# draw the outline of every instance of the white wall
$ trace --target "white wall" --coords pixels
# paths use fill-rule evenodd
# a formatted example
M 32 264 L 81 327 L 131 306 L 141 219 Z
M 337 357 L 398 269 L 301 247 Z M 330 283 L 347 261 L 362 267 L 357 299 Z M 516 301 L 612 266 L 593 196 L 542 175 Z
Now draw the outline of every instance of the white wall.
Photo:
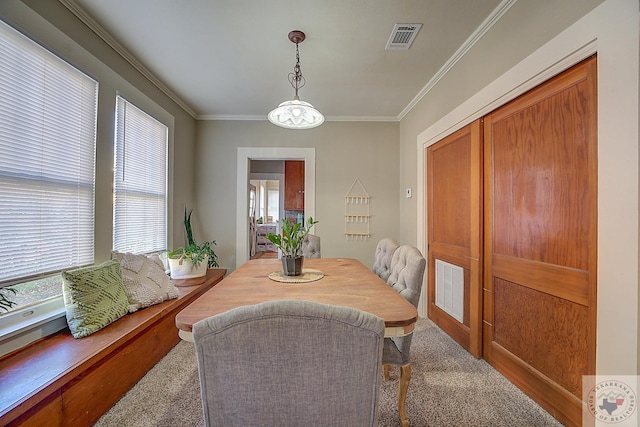
M 199 212 L 207 219 L 203 225 L 204 238 L 217 240 L 216 252 L 219 256 L 220 265 L 229 269 L 236 269 L 236 205 L 244 206 L 243 198 L 236 186 L 237 167 L 236 162 L 238 147 L 282 147 L 315 148 L 316 167 L 315 171 L 316 181 L 314 218 L 320 221 L 314 228 L 314 232 L 321 237 L 322 253 L 324 257 L 350 257 L 358 259 L 367 265 L 372 265 L 376 244 L 381 237 L 398 235 L 399 221 L 397 216 L 398 160 L 398 122 L 381 123 L 327 122 L 318 128 L 301 131 L 281 129 L 266 121 L 199 121 L 196 155 L 196 194 Z M 372 236 L 369 240 L 357 241 L 346 240 L 344 233 L 344 197 L 357 177 L 372 197 Z

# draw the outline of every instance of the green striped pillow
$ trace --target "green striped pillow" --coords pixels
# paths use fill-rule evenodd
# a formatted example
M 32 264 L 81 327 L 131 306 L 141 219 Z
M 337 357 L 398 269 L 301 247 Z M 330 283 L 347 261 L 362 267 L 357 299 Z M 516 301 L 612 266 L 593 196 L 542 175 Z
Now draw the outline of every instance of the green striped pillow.
M 72 333 L 75 338 L 82 338 L 99 330 L 128 313 L 129 305 L 120 268 L 119 261 L 111 260 L 98 265 L 66 271 L 62 272 L 63 282 L 63 296 L 66 309 L 67 322 Z

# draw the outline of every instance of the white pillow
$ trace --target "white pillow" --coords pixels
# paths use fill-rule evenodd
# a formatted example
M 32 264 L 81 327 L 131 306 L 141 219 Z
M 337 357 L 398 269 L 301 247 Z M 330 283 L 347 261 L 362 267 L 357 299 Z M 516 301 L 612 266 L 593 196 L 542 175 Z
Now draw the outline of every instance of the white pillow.
M 131 312 L 171 299 L 179 298 L 178 291 L 165 272 L 164 266 L 161 260 L 157 254 L 147 255 L 138 255 L 130 253 L 123 253 L 112 251 L 112 258 L 117 259 L 120 263 L 126 291 L 130 305 L 129 310 Z

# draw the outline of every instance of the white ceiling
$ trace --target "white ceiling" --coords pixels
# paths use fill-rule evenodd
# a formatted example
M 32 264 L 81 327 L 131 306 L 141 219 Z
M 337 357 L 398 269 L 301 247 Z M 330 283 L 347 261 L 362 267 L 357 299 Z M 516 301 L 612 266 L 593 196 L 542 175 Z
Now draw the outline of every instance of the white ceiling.
M 61 0 L 114 41 L 128 52 L 165 87 L 196 118 L 265 119 L 268 112 L 281 102 L 293 97 L 294 91 L 287 79 L 295 63 L 295 45 L 286 38 L 290 30 L 299 29 L 306 33 L 306 40 L 299 45 L 301 66 L 307 84 L 298 92 L 301 99 L 311 103 L 330 120 L 398 120 L 412 106 L 427 85 L 458 57 L 459 52 L 515 1 L 511 0 L 256 0 Z M 409 51 L 384 51 L 395 23 L 422 23 L 422 27 Z

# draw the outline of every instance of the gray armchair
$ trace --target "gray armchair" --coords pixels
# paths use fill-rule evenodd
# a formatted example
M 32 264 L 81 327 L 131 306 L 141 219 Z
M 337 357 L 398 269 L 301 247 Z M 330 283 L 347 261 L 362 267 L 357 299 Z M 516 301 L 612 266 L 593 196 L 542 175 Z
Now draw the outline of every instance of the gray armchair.
M 398 242 L 396 240 L 389 238 L 383 238 L 378 243 L 376 248 L 374 264 L 373 265 L 372 271 L 381 278 L 386 281 L 391 273 L 391 263 L 394 253 L 399 246 Z
M 426 261 L 418 249 L 407 245 L 402 245 L 394 253 L 391 264 L 391 272 L 386 282 L 391 286 L 413 305 L 417 307 L 421 292 Z M 400 369 L 400 377 L 398 393 L 398 408 L 401 421 L 403 427 L 409 426 L 406 410 L 406 398 L 411 377 L 410 352 L 412 333 L 405 336 L 392 338 L 385 338 L 382 362 L 384 379 L 388 381 L 390 365 L 398 365 Z
M 321 258 L 320 237 L 315 235 L 307 234 L 304 238 L 302 244 L 301 251 L 304 258 Z
M 377 410 L 381 371 L 381 358 L 384 339 L 384 320 L 372 314 L 350 308 L 295 300 L 265 302 L 257 305 L 240 307 L 198 322 L 192 327 L 197 357 L 204 417 L 207 426 L 277 426 L 327 425 L 374 426 L 377 421 Z

